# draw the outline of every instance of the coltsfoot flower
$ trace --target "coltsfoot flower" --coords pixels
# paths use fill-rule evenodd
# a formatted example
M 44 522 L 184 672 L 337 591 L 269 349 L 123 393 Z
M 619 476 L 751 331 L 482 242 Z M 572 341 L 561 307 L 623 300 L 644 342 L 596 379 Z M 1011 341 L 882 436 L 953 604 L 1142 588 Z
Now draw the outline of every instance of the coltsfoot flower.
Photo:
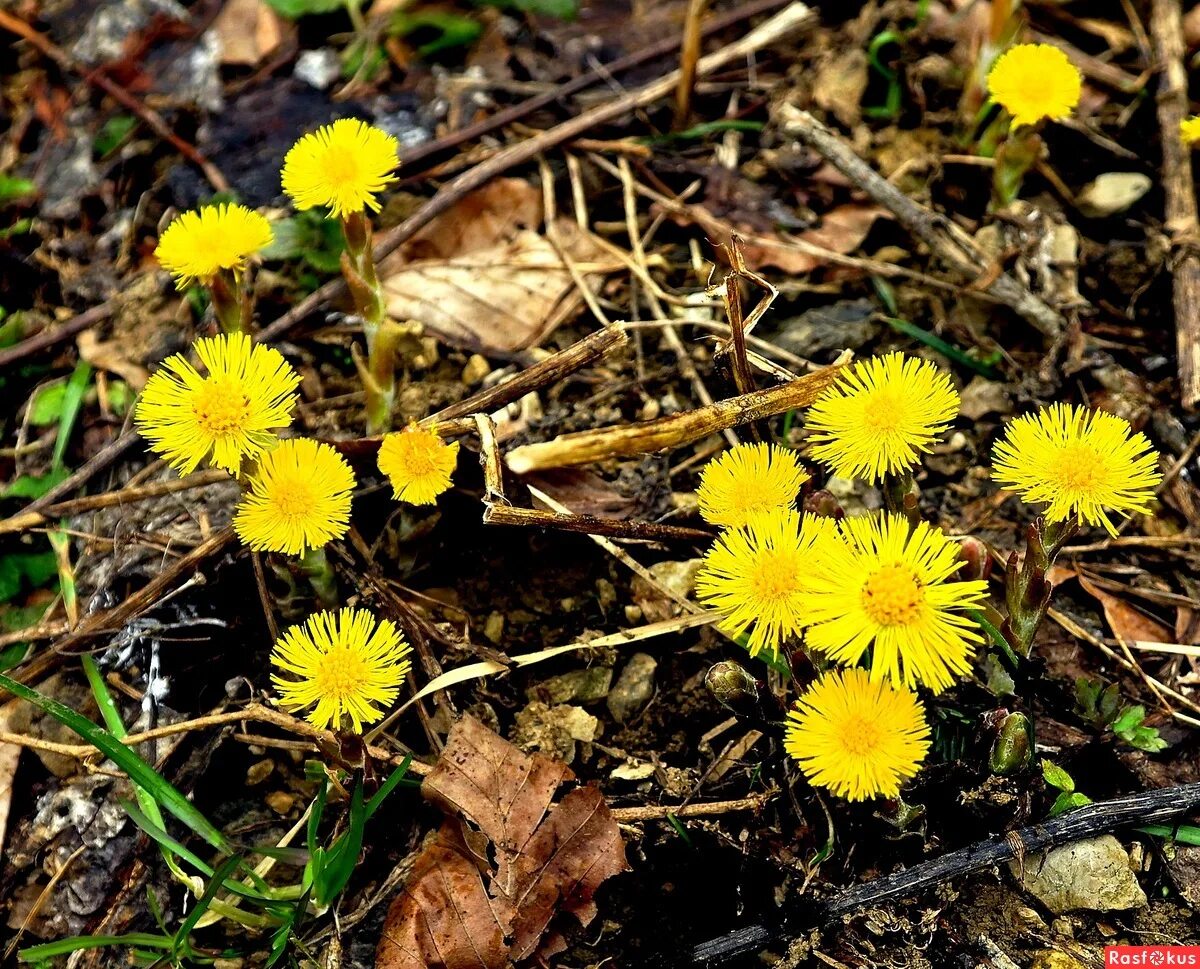
M 1019 44 L 1010 48 L 996 60 L 988 76 L 989 95 L 1012 115 L 1012 126 L 1032 125 L 1043 119 L 1060 120 L 1066 119 L 1078 105 L 1082 90 L 1082 76 L 1063 51 L 1049 44 Z
M 345 459 L 331 446 L 308 439 L 283 440 L 261 459 L 257 472 L 251 479 L 250 490 L 239 503 L 233 522 L 235 530 L 245 545 L 256 551 L 272 551 L 298 555 L 343 536 L 348 529 L 352 491 L 355 485 L 354 474 Z
M 395 499 L 416 505 L 435 504 L 437 497 L 450 487 L 459 448 L 458 442 L 446 443 L 434 431 L 421 428 L 414 423 L 404 430 L 384 435 L 378 457 L 378 467 L 389 479 L 393 487 Z
M 809 410 L 806 422 L 813 457 L 828 465 L 836 476 L 876 482 L 886 474 L 895 474 L 913 467 L 958 414 L 960 398 L 949 377 L 931 363 L 896 352 L 856 362 Z
M 802 485 L 809 477 L 792 451 L 764 443 L 738 445 L 708 462 L 702 473 L 697 495 L 700 513 L 707 522 L 724 527 L 737 527 L 745 524 L 753 515 L 761 512 L 782 511 L 793 507 Z
M 702 603 L 723 613 L 722 627 L 735 637 L 751 629 L 747 647 L 753 656 L 767 648 L 777 655 L 783 642 L 803 628 L 805 615 L 802 605 L 805 589 L 804 578 L 811 568 L 810 552 L 815 536 L 833 526 L 830 520 L 803 517 L 793 509 L 756 513 L 742 526 L 724 531 L 706 556 L 696 581 L 697 594 Z
M 955 676 L 967 673 L 974 644 L 981 640 L 976 623 L 961 611 L 977 606 L 987 593 L 984 581 L 948 581 L 962 564 L 957 544 L 925 521 L 912 528 L 902 515 L 891 514 L 847 518 L 818 537 L 813 549 L 814 562 L 800 606 L 809 624 L 805 642 L 842 664 L 857 664 L 870 647 L 870 677 L 910 687 L 920 684 L 938 692 L 952 685 Z
M 296 208 L 302 210 L 321 206 L 330 208 L 333 217 L 344 218 L 367 208 L 378 212 L 380 205 L 375 196 L 397 178 L 392 173 L 399 161 L 397 139 L 378 128 L 357 119 L 340 119 L 301 137 L 287 153 L 281 174 L 283 191 L 291 197 Z
M 209 280 L 222 270 L 239 273 L 244 269 L 248 258 L 271 243 L 273 238 L 271 226 L 265 217 L 239 204 L 219 204 L 184 213 L 169 224 L 162 234 L 154 253 L 161 265 L 174 276 L 178 287 L 184 288 L 194 282 Z
M 877 796 L 898 797 L 902 784 L 917 773 L 930 745 L 929 730 L 922 705 L 912 691 L 872 679 L 863 668 L 851 668 L 826 673 L 801 695 L 789 713 L 784 748 L 798 761 L 809 782 L 849 800 L 863 800 Z
M 1109 513 L 1127 517 L 1135 513 L 1147 514 L 1162 476 L 1158 468 L 1158 456 L 1143 433 L 1133 431 L 1127 420 L 1106 412 L 1060 403 L 1033 414 L 1026 414 L 1011 421 L 993 451 L 993 477 L 1001 488 L 1014 491 L 1029 503 L 1048 503 L 1044 513 L 1048 521 L 1064 521 L 1075 515 L 1083 522 L 1104 527 L 1112 535 L 1117 534 Z
M 282 707 L 294 712 L 308 710 L 306 719 L 316 727 L 340 729 L 347 718 L 356 733 L 382 717 L 385 708 L 392 704 L 412 665 L 405 657 L 412 651 L 392 622 L 376 619 L 368 610 L 347 608 L 339 611 L 313 614 L 305 623 L 291 627 L 276 642 L 270 662 L 286 675 L 272 674 L 272 682 Z
M 1193 146 L 1200 142 L 1200 117 L 1194 116 L 1184 119 L 1180 124 L 1180 136 L 1182 141 L 1189 146 Z
M 207 457 L 212 465 L 236 474 L 244 461 L 255 461 L 275 444 L 277 430 L 288 425 L 297 400 L 298 375 L 276 349 L 255 344 L 246 334 L 236 333 L 197 340 L 194 349 L 207 374 L 202 374 L 182 355 L 173 355 L 147 382 L 137 406 L 135 424 L 152 449 L 183 475 L 191 473 Z

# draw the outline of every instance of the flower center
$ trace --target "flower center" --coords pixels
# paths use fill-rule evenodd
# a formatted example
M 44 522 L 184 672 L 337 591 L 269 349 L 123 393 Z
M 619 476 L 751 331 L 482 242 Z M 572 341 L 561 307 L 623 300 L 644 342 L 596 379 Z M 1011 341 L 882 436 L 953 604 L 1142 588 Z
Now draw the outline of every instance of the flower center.
M 776 602 L 788 599 L 796 590 L 796 563 L 793 555 L 785 550 L 773 549 L 763 549 L 757 556 L 751 572 L 750 579 L 755 595 L 763 601 Z
M 243 430 L 251 414 L 251 402 L 247 394 L 233 381 L 208 378 L 197 392 L 193 400 L 193 410 L 198 424 L 209 436 L 218 437 Z
M 270 500 L 280 515 L 289 518 L 299 518 L 312 513 L 316 499 L 309 481 L 296 477 L 278 477 L 271 483 Z
M 1058 487 L 1066 492 L 1085 493 L 1094 491 L 1099 483 L 1102 465 L 1099 454 L 1092 447 L 1076 442 L 1064 446 L 1055 459 L 1050 470 L 1051 476 Z
M 359 652 L 345 644 L 335 644 L 321 657 L 313 676 L 317 694 L 324 696 L 331 696 L 343 699 L 356 695 L 361 692 L 367 679 L 367 668 Z
M 429 446 L 423 447 L 411 447 L 402 452 L 401 459 L 404 474 L 410 478 L 417 478 L 437 472 L 437 467 L 433 459 L 432 450 Z
M 839 736 L 844 752 L 851 755 L 862 757 L 873 754 L 879 748 L 882 732 L 877 721 L 860 717 L 856 717 L 841 725 Z
M 903 401 L 899 395 L 885 390 L 878 390 L 871 395 L 863 414 L 864 422 L 869 430 L 878 434 L 893 432 L 899 428 L 903 420 Z
M 862 604 L 869 617 L 875 622 L 884 626 L 909 625 L 918 620 L 925 601 L 924 591 L 911 569 L 901 563 L 878 568 L 868 578 L 862 589 Z
M 335 145 L 327 149 L 324 159 L 324 174 L 330 183 L 337 185 L 357 184 L 360 179 L 360 167 L 354 152 L 340 145 Z

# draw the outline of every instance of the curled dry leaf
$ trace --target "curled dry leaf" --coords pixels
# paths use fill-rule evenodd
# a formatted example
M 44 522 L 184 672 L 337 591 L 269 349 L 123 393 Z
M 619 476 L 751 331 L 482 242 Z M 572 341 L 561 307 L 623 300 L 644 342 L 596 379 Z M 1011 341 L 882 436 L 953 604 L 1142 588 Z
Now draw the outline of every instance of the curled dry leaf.
M 1168 629 L 1127 602 L 1100 587 L 1085 575 L 1063 566 L 1054 566 L 1048 574 L 1050 581 L 1055 585 L 1073 578 L 1077 579 L 1081 587 L 1100 603 L 1108 625 L 1116 637 L 1126 642 L 1171 642 L 1171 634 Z
M 528 756 L 469 716 L 454 726 L 438 763 L 422 784 L 422 793 L 449 815 L 440 832 L 426 841 L 403 888 L 389 910 L 377 952 L 376 969 L 499 969 L 537 954 L 543 958 L 561 950 L 564 943 L 553 926 L 557 915 L 570 912 L 585 927 L 597 914 L 593 896 L 604 880 L 628 868 L 619 829 L 597 787 L 577 787 L 553 805 L 558 786 L 574 777 L 566 765 L 541 755 Z

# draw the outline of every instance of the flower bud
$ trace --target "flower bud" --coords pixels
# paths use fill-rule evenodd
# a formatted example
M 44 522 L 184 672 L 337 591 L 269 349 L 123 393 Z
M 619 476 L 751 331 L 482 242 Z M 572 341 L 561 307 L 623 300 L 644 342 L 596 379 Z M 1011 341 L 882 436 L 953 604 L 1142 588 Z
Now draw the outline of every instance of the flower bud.
M 1007 775 L 1014 773 L 1026 767 L 1032 761 L 1033 747 L 1033 730 L 1031 720 L 1023 713 L 1013 712 L 1004 717 L 999 726 L 999 732 L 992 746 L 989 758 L 989 767 L 994 774 Z
M 758 704 L 758 689 L 756 680 L 738 663 L 730 661 L 723 661 L 711 666 L 705 677 L 706 687 L 718 702 L 736 714 L 745 716 L 755 712 Z

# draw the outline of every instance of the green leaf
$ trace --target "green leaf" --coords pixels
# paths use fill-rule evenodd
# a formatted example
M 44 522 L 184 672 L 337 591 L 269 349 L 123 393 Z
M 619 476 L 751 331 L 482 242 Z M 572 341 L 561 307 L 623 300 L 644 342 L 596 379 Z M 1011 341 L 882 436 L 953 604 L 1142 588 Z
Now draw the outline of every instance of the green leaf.
M 1118 736 L 1132 747 L 1151 753 L 1155 753 L 1167 748 L 1168 744 L 1166 740 L 1162 738 L 1156 728 L 1140 725 L 1131 730 L 1118 733 Z
M 343 0 L 267 0 L 267 4 L 284 17 L 294 20 L 307 15 L 330 13 L 343 8 L 345 4 Z
M 38 388 L 30 404 L 30 421 L 35 425 L 41 427 L 59 423 L 60 417 L 67 390 L 67 386 L 65 382 L 60 381 Z
M 387 797 L 403 779 L 407 773 L 412 761 L 412 755 L 407 755 L 399 766 L 395 768 L 384 783 L 380 787 L 366 805 L 366 819 L 369 820 L 379 808 Z
M 241 863 L 242 859 L 236 855 L 225 860 L 216 871 L 206 887 L 204 892 L 177 931 L 171 951 L 176 954 L 187 947 L 189 937 L 197 923 L 209 907 L 232 873 Z
M 1073 779 L 1066 770 L 1047 759 L 1043 759 L 1041 763 L 1043 776 L 1046 782 L 1055 788 L 1068 794 L 1075 792 L 1075 785 Z
M 883 318 L 893 330 L 921 342 L 962 366 L 973 371 L 990 380 L 1002 380 L 1002 375 L 992 367 L 935 334 L 903 319 L 888 316 Z
M 472 45 L 483 32 L 482 24 L 472 18 L 442 10 L 421 10 L 414 12 L 398 11 L 392 19 L 389 31 L 393 36 L 406 37 L 419 31 L 434 33 L 434 38 L 416 47 L 419 57 L 426 58 L 445 50 Z
M 172 949 L 174 939 L 164 936 L 136 933 L 126 935 L 108 936 L 97 935 L 72 937 L 19 950 L 18 957 L 22 962 L 36 962 L 80 950 L 116 946 L 143 947 L 161 949 Z
M 1200 846 L 1200 827 L 1184 824 L 1172 827 L 1161 825 L 1147 825 L 1134 828 L 1135 831 L 1159 837 L 1179 843 L 1194 846 Z
M 1073 793 L 1061 792 L 1050 809 L 1049 816 L 1054 817 L 1066 811 L 1083 806 L 1092 802 L 1086 795 L 1077 792 Z
M 1145 707 L 1138 705 L 1125 707 L 1112 723 L 1112 731 L 1120 736 L 1131 732 L 1142 724 L 1146 715 Z
M 8 602 L 21 592 L 23 588 L 36 589 L 47 583 L 57 572 L 57 561 L 53 552 L 12 553 L 0 556 L 0 602 Z
M 231 844 L 180 791 L 157 773 L 154 768 L 128 747 L 72 709 L 35 691 L 3 674 L 0 674 L 0 687 L 33 704 L 90 743 L 120 767 L 133 782 L 151 794 L 159 805 L 214 847 L 227 853 L 231 851 Z
M 45 474 L 41 475 L 22 475 L 11 481 L 0 496 L 0 498 L 23 498 L 35 500 L 43 496 L 67 478 L 70 473 L 66 467 L 55 467 Z
M 138 120 L 134 115 L 118 114 L 108 119 L 95 138 L 93 144 L 93 149 L 98 157 L 103 158 L 116 149 L 132 132 L 137 126 Z
M 91 376 L 92 370 L 89 364 L 80 360 L 66 384 L 61 409 L 59 428 L 53 454 L 53 467 L 63 466 L 63 458 Z
M 23 178 L 0 174 L 0 205 L 4 205 L 16 200 L 35 194 L 36 186 L 31 180 Z

